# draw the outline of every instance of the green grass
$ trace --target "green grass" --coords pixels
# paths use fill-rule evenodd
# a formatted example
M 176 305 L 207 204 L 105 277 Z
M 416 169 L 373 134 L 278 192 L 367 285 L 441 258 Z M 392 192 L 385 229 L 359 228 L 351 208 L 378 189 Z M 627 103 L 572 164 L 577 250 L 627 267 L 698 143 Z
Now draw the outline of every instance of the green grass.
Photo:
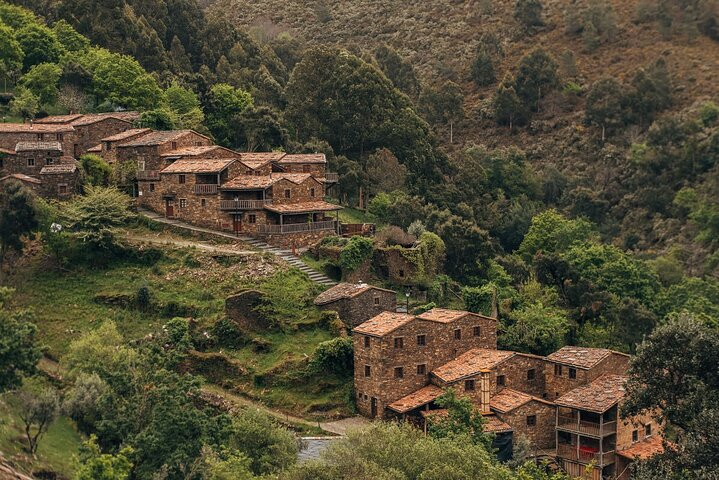
M 366 212 L 361 210 L 347 207 L 344 207 L 339 213 L 339 218 L 341 222 L 350 224 L 369 223 L 377 223 L 377 220 L 373 216 Z
M 24 435 L 24 428 L 16 410 L 4 402 L 0 402 L 0 449 L 5 457 L 23 469 L 28 471 L 32 470 L 49 469 L 57 472 L 68 478 L 72 477 L 73 469 L 73 458 L 78 452 L 82 438 L 76 430 L 72 421 L 65 417 L 58 418 L 51 426 L 46 434 L 40 441 L 36 460 L 32 459 L 25 450 L 27 445 Z

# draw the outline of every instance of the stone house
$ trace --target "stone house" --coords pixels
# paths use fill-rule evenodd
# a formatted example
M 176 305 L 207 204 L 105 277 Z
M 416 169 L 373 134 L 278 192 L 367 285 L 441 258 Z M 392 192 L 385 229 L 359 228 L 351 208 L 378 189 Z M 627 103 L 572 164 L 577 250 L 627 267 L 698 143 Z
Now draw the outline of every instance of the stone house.
M 240 152 L 242 162 L 249 168 L 246 172 L 247 175 L 268 176 L 274 173 L 286 172 L 285 168 L 281 167 L 278 162 L 282 158 L 286 155 L 284 152 Z
M 4 184 L 11 181 L 16 181 L 40 195 L 40 187 L 42 183 L 38 178 L 33 177 L 23 174 L 17 173 L 15 174 L 11 174 L 0 177 L 0 189 L 2 189 Z
M 77 114 L 50 116 L 35 120 L 35 123 L 46 125 L 70 125 L 74 130 L 71 149 L 66 149 L 64 154 L 73 156 L 76 158 L 84 154 L 97 145 L 102 139 L 133 128 L 133 123 L 140 118 L 139 112 L 110 112 L 94 114 Z
M 343 322 L 350 327 L 355 327 L 384 311 L 396 311 L 397 307 L 396 292 L 363 283 L 340 283 L 330 288 L 316 297 L 313 303 L 321 309 L 328 311 L 336 311 Z
M 430 384 L 430 372 L 461 354 L 475 348 L 496 349 L 496 319 L 468 312 L 436 308 L 417 316 L 393 312 L 383 312 L 353 329 L 353 340 L 355 356 L 355 369 L 354 376 L 358 410 L 364 415 L 374 418 L 403 413 L 401 408 L 392 404 L 411 394 L 409 411 L 431 402 L 441 395 L 442 388 Z
M 35 177 L 39 176 L 41 171 L 44 166 L 53 165 L 61 163 L 74 163 L 74 159 L 70 158 L 63 158 L 62 144 L 57 141 L 37 141 L 29 142 L 23 141 L 16 144 L 12 150 L 0 149 L 0 175 L 17 173 Z
M 102 138 L 98 144 L 92 148 L 88 149 L 88 153 L 94 153 L 100 156 L 106 161 L 111 164 L 117 160 L 116 154 L 118 145 L 139 138 L 152 132 L 152 130 L 148 128 L 139 128 L 137 129 L 129 129 L 113 135 Z
M 513 433 L 523 434 L 531 441 L 533 451 L 540 450 L 553 449 L 555 445 L 554 431 L 556 416 L 556 407 L 553 403 L 538 397 L 509 388 L 505 388 L 492 397 L 490 403 L 490 409 L 502 421 L 511 427 Z
M 41 184 L 38 190 L 42 196 L 49 198 L 64 199 L 68 198 L 80 191 L 81 183 L 80 173 L 78 167 L 73 163 L 60 163 L 62 164 L 50 165 L 43 167 L 40 173 L 40 178 Z
M 625 385 L 627 378 L 623 375 L 605 374 L 584 385 L 580 386 L 559 397 L 555 402 L 557 406 L 556 433 L 557 457 L 562 467 L 570 476 L 595 480 L 626 474 L 626 464 L 636 457 L 652 451 L 656 453 L 660 451 L 655 437 L 661 436 L 661 427 L 648 415 L 623 420 L 619 416 L 619 406 L 625 394 Z
M 626 354 L 606 349 L 566 346 L 546 357 L 548 364 L 545 371 L 547 399 L 553 400 L 575 388 L 590 383 L 603 374 L 615 374 L 624 375 L 628 367 L 630 356 Z
M 64 154 L 71 155 L 73 150 L 75 130 L 73 126 L 65 124 L 40 124 L 31 122 L 22 124 L 14 123 L 0 123 L 0 148 L 9 151 L 15 151 L 16 144 L 24 142 L 60 142 Z

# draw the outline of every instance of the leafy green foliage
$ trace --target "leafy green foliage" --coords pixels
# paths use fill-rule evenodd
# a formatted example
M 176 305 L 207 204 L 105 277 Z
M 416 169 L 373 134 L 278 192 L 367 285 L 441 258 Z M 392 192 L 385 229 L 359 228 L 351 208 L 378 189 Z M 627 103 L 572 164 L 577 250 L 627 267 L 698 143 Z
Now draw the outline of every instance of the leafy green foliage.
M 24 53 L 12 29 L 4 24 L 0 23 L 0 72 L 4 77 L 8 77 L 21 70 L 24 57 Z
M 351 376 L 354 370 L 354 355 L 352 338 L 347 337 L 339 337 L 319 344 L 311 357 L 308 368 L 315 373 L 330 372 L 345 376 Z
M 526 260 L 530 260 L 535 255 L 540 252 L 544 254 L 566 251 L 571 245 L 585 241 L 593 235 L 593 228 L 590 223 L 580 219 L 576 220 L 571 220 L 558 213 L 556 210 L 550 209 L 535 216 L 527 233 L 519 248 L 519 252 Z
M 39 99 L 29 90 L 25 88 L 19 88 L 17 91 L 15 96 L 10 103 L 10 112 L 24 120 L 32 120 L 38 112 L 40 107 Z
M 24 425 L 25 437 L 28 443 L 28 451 L 34 456 L 37 452 L 39 442 L 59 415 L 59 394 L 54 387 L 45 385 L 39 379 L 32 378 L 24 380 L 22 387 L 13 393 L 11 401 L 18 409 L 20 418 Z
M 540 0 L 516 0 L 514 12 L 514 17 L 528 29 L 543 26 L 544 24 L 542 17 L 543 6 Z
M 220 144 L 227 146 L 234 146 L 237 142 L 233 126 L 233 122 L 237 116 L 253 105 L 253 100 L 250 93 L 227 84 L 220 83 L 215 85 L 210 89 L 207 107 L 207 123 L 208 127 Z
M 93 186 L 100 187 L 108 187 L 112 173 L 112 167 L 100 156 L 92 154 L 85 154 L 80 157 L 80 165 L 84 173 L 86 182 Z
M 27 312 L 20 311 L 16 312 L 10 311 L 6 305 L 14 291 L 6 287 L 0 287 L 0 372 L 0 393 L 12 389 L 21 385 L 22 377 L 35 372 L 36 365 L 42 354 L 41 349 L 36 342 L 37 327 L 30 322 L 31 318 Z
M 339 260 L 339 264 L 345 271 L 350 272 L 355 270 L 371 257 L 374 250 L 372 240 L 368 238 L 359 236 L 353 236 L 342 250 Z
M 91 435 L 89 439 L 83 444 L 77 459 L 78 465 L 74 480 L 126 480 L 129 476 L 132 468 L 132 464 L 129 458 L 132 456 L 133 452 L 132 448 L 127 447 L 123 449 L 116 454 L 110 454 L 102 453 L 97 443 L 97 436 Z
M 539 355 L 546 355 L 557 350 L 565 344 L 565 337 L 569 330 L 569 322 L 564 312 L 557 308 L 545 306 L 541 302 L 524 306 L 511 312 L 509 320 L 504 327 L 504 332 L 501 338 L 501 344 L 504 349 L 533 353 Z
M 231 430 L 230 445 L 247 456 L 250 460 L 250 470 L 257 475 L 276 474 L 295 463 L 297 456 L 297 443 L 293 434 L 289 431 L 278 426 L 272 418 L 254 409 L 249 408 L 241 412 L 232 422 Z
M 0 279 L 2 275 L 2 267 L 5 256 L 10 249 L 18 251 L 22 249 L 22 238 L 28 235 L 38 227 L 38 220 L 34 197 L 31 191 L 18 182 L 4 182 L 0 191 Z
M 306 314 L 305 307 L 310 304 L 317 293 L 315 285 L 303 274 L 295 269 L 277 273 L 263 282 L 260 288 L 264 295 L 261 303 L 256 307 L 256 311 L 263 315 L 276 327 L 283 326 L 303 318 Z
M 43 63 L 48 63 L 52 64 L 58 62 L 64 50 L 53 31 L 44 25 L 37 23 L 30 23 L 23 27 L 18 29 L 16 33 L 16 38 L 24 53 L 23 66 L 24 70 L 28 70 L 33 66 Z
M 374 52 L 374 57 L 379 67 L 382 71 L 392 82 L 397 88 L 411 97 L 416 98 L 419 94 L 420 88 L 420 84 L 413 66 L 410 62 L 404 59 L 390 46 L 384 44 L 377 47 Z
M 41 63 L 33 66 L 22 78 L 21 84 L 36 96 L 41 104 L 51 104 L 57 102 L 58 92 L 57 85 L 62 73 L 61 67 L 56 64 L 46 63 Z
M 449 389 L 434 401 L 437 405 L 446 410 L 446 415 L 437 415 L 429 418 L 428 434 L 435 439 L 454 438 L 469 438 L 473 444 L 480 445 L 490 452 L 492 447 L 493 435 L 484 432 L 484 425 L 486 421 L 470 399 L 466 397 L 459 399 L 453 389 Z

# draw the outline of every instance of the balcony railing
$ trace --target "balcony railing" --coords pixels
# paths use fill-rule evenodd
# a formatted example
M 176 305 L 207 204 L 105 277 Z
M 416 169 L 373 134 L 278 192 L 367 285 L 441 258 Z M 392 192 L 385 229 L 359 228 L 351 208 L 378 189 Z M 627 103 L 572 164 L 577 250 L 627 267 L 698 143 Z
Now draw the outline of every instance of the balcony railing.
M 144 181 L 160 181 L 160 172 L 156 170 L 141 170 L 137 172 L 137 179 Z
M 577 416 L 559 415 L 557 425 L 557 427 L 563 430 L 574 432 L 587 435 L 598 436 L 604 436 L 616 433 L 616 421 L 606 422 L 602 424 L 594 422 L 584 421 L 577 422 Z
M 272 199 L 268 199 L 264 200 L 220 200 L 220 210 L 251 210 L 262 209 L 266 205 L 272 205 Z
M 219 190 L 219 186 L 216 184 L 195 184 L 194 189 L 194 194 L 216 194 Z
M 578 450 L 576 445 L 562 444 L 561 443 L 557 445 L 557 456 L 566 459 L 586 464 L 593 463 L 600 467 L 611 464 L 615 462 L 615 451 L 603 452 L 590 452 L 579 449 Z
M 339 178 L 339 174 L 337 173 L 332 173 L 326 172 L 324 176 L 326 182 L 330 183 L 334 183 L 338 182 Z
M 314 231 L 335 230 L 335 221 L 331 220 L 332 221 L 324 221 L 308 223 L 303 223 L 279 225 L 258 225 L 257 232 L 261 234 L 283 234 Z

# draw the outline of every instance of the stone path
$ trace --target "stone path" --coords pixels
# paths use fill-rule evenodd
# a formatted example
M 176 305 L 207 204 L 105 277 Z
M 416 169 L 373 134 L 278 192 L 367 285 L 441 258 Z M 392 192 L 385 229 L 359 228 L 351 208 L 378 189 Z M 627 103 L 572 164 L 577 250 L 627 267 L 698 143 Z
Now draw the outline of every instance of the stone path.
M 271 245 L 258 239 L 243 235 L 237 235 L 230 233 L 194 226 L 178 220 L 170 219 L 149 210 L 143 209 L 138 209 L 139 214 L 153 221 L 188 231 L 221 237 L 243 242 L 250 245 L 259 250 L 270 253 L 280 258 L 301 271 L 306 274 L 312 281 L 321 285 L 329 286 L 337 284 L 326 276 L 310 267 L 289 250 L 285 250 Z

